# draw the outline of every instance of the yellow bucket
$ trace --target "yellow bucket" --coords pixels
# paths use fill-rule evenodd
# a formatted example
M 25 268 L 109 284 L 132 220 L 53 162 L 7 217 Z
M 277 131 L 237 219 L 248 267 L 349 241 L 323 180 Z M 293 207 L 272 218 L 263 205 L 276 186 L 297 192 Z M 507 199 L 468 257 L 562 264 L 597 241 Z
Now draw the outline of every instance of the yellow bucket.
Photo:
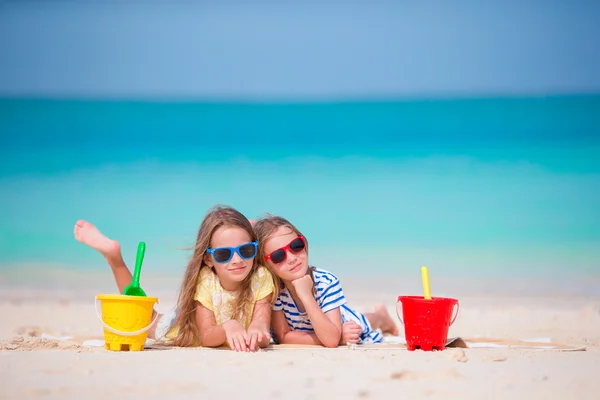
M 154 323 L 158 315 L 152 321 L 153 308 L 158 299 L 153 297 L 102 294 L 96 296 L 96 313 L 101 322 L 104 327 L 105 346 L 107 350 L 118 351 L 142 351 L 147 337 L 148 331 Z M 98 301 L 100 301 L 101 307 L 101 315 L 98 311 Z

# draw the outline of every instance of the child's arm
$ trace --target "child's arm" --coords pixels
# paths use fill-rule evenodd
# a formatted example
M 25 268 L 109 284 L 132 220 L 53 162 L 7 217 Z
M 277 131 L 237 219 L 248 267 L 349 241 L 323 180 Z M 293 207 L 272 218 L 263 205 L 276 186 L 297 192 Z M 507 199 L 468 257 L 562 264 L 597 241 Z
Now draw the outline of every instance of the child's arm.
M 196 314 L 196 323 L 198 328 L 202 346 L 209 347 L 218 347 L 222 345 L 227 341 L 234 350 L 239 351 L 247 351 L 246 346 L 247 334 L 243 327 L 238 321 L 232 320 L 227 321 L 220 325 L 217 325 L 214 313 L 197 301 Z
M 270 343 L 270 335 L 269 330 L 271 315 L 271 299 L 272 295 L 269 295 L 258 301 L 255 305 L 251 323 L 248 328 L 248 339 L 246 343 L 250 350 L 253 351 L 257 349 L 257 346 L 263 348 L 267 347 Z
M 332 310 L 326 313 L 323 312 L 312 295 L 307 300 L 302 299 L 304 305 L 307 313 L 311 321 L 313 328 L 318 339 L 323 346 L 331 348 L 338 346 L 340 342 L 342 329 L 340 309 L 338 308 Z
M 292 281 L 297 294 L 305 308 L 316 335 L 320 342 L 326 347 L 337 347 L 340 341 L 342 330 L 341 316 L 339 307 L 333 309 L 324 313 L 314 297 L 313 292 L 313 281 L 309 275 L 306 275 L 299 279 Z
M 272 324 L 274 336 L 278 343 L 283 344 L 298 344 L 317 345 L 321 346 L 322 344 L 314 333 L 303 332 L 299 331 L 290 331 L 289 326 L 283 311 L 272 311 Z

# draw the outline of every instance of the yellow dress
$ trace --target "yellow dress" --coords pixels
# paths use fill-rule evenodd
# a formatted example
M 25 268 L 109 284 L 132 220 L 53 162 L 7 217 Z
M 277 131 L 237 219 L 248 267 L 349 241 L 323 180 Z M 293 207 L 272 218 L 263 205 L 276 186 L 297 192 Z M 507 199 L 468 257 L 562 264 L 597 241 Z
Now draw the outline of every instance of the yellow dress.
M 233 313 L 233 306 L 237 297 L 238 292 L 225 290 L 221 285 L 218 277 L 210 267 L 203 267 L 200 272 L 194 299 L 198 301 L 205 307 L 214 313 L 216 324 L 219 325 L 231 319 L 237 319 L 247 330 L 251 322 L 255 303 L 272 293 L 274 288 L 273 279 L 269 271 L 264 266 L 259 266 L 252 276 L 251 284 L 252 296 L 253 301 L 246 304 L 245 315 L 243 319 L 234 318 Z
M 205 307 L 214 313 L 216 324 L 219 325 L 233 318 L 233 306 L 238 292 L 229 291 L 225 290 L 221 285 L 218 277 L 210 267 L 205 266 L 201 269 L 198 279 L 194 299 L 198 301 Z M 252 320 L 255 303 L 272 293 L 274 289 L 273 279 L 271 273 L 264 266 L 259 266 L 252 276 L 251 287 L 253 297 L 253 301 L 246 304 L 245 317 L 240 321 L 247 330 Z M 171 341 L 176 337 L 178 330 L 175 324 L 177 314 L 175 309 L 160 319 L 156 330 L 157 338 Z M 164 331 L 164 333 L 159 333 L 159 331 Z

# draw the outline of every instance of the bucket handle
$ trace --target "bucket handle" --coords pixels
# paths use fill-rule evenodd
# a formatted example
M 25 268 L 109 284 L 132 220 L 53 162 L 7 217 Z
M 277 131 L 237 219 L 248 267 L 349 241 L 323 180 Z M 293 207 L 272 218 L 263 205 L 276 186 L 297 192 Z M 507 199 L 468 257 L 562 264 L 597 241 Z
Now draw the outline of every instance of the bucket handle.
M 99 299 L 96 298 L 95 302 L 95 306 L 96 314 L 98 318 L 104 327 L 109 331 L 115 334 L 123 336 L 133 336 L 138 335 L 147 331 L 152 327 L 159 317 L 159 313 L 156 313 L 156 315 L 149 325 L 139 330 L 131 332 L 124 332 L 117 330 L 113 328 L 108 325 L 103 321 L 98 309 L 98 303 Z
M 456 303 L 453 311 L 454 315 L 454 316 L 451 321 L 449 325 L 450 326 L 452 326 L 456 319 L 458 315 L 460 306 L 458 300 L 457 303 Z
M 454 316 L 451 321 L 449 325 L 450 327 L 454 323 L 458 315 L 459 310 L 460 306 L 458 300 L 457 302 L 453 308 L 453 312 Z M 397 301 L 396 306 L 396 314 L 402 325 L 404 325 L 404 323 L 400 315 L 399 305 L 400 307 L 401 305 L 401 301 Z
M 399 308 L 399 304 L 401 307 L 401 302 L 399 299 L 396 304 L 396 312 L 397 316 L 403 326 L 404 324 L 404 323 L 400 315 L 401 314 Z

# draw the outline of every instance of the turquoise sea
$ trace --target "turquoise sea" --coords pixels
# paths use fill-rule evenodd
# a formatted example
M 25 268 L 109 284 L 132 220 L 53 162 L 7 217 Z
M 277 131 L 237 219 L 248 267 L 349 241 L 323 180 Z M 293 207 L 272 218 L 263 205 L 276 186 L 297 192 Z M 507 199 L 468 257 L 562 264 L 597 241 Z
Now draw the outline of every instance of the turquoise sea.
M 73 239 L 73 226 L 77 219 L 88 219 L 110 236 L 121 241 L 127 262 L 133 262 L 138 240 L 149 244 L 144 267 L 153 272 L 180 272 L 190 253 L 179 249 L 191 246 L 204 213 L 214 204 L 230 204 L 252 219 L 266 212 L 285 215 L 303 231 L 311 243 L 311 262 L 324 268 L 359 275 L 406 273 L 425 264 L 438 274 L 493 276 L 560 275 L 600 276 L 600 94 L 576 96 L 438 99 L 304 103 L 230 103 L 226 102 L 26 99 L 0 99 L 0 273 L 31 268 L 105 269 L 102 258 Z

